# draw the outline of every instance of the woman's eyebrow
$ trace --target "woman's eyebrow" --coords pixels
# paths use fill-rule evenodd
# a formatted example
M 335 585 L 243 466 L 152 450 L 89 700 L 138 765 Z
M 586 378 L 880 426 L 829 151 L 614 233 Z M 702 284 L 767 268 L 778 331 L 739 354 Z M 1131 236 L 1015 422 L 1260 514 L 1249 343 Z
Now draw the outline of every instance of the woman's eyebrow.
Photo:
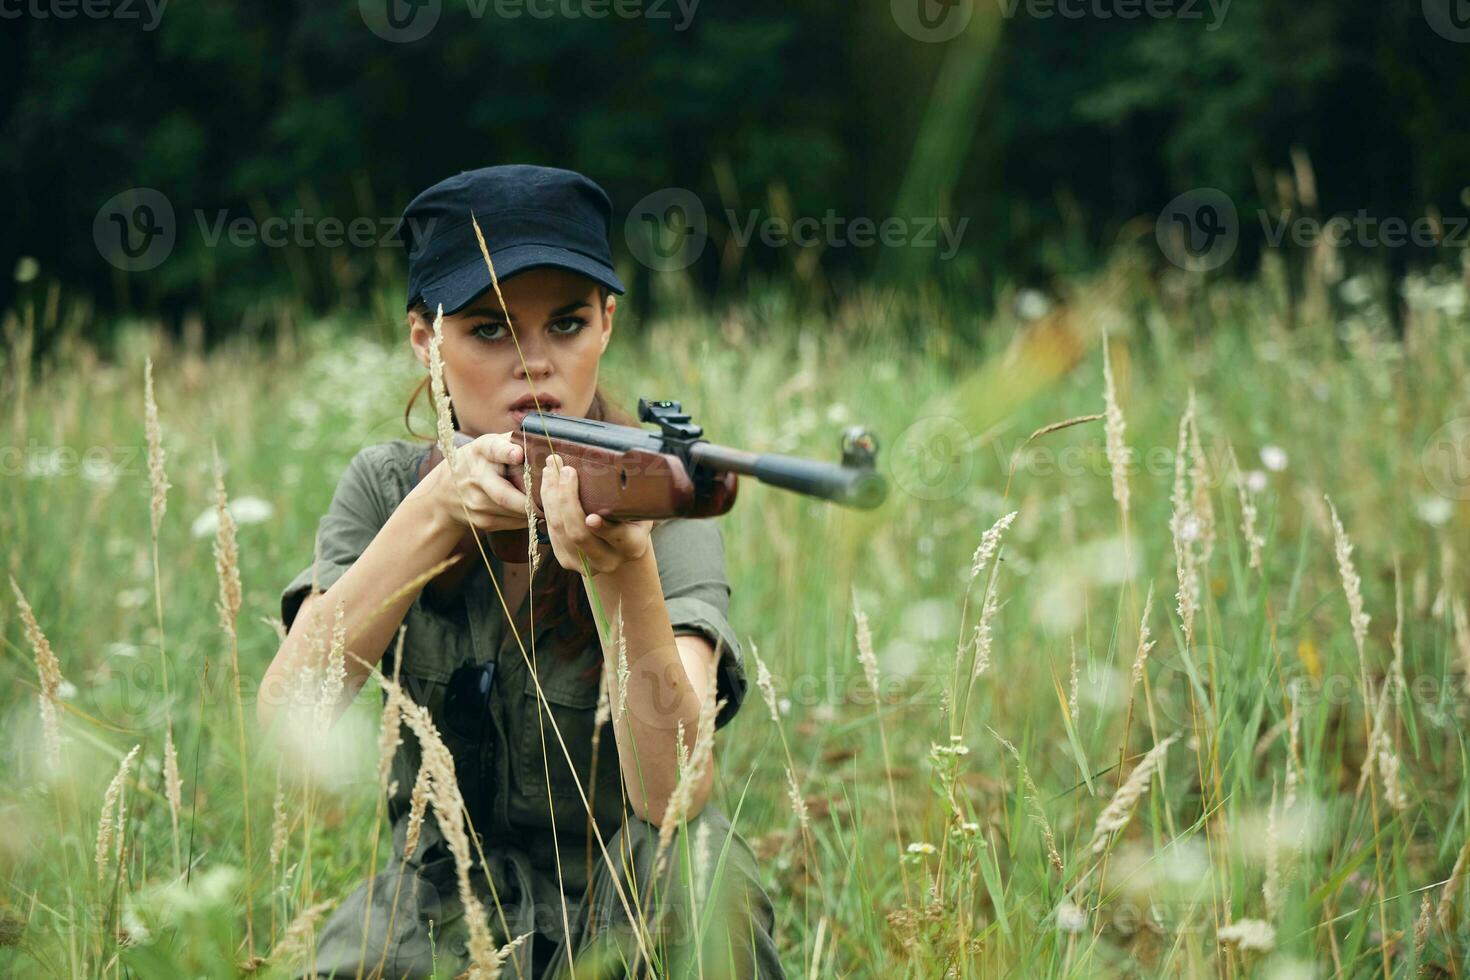
M 556 318 L 586 308 L 590 308 L 590 304 L 585 299 L 576 299 L 550 312 L 550 318 Z M 505 318 L 503 313 L 498 307 L 480 306 L 465 312 L 469 315 L 482 316 L 502 322 Z M 520 319 L 519 315 L 512 313 L 512 318 L 515 322 Z

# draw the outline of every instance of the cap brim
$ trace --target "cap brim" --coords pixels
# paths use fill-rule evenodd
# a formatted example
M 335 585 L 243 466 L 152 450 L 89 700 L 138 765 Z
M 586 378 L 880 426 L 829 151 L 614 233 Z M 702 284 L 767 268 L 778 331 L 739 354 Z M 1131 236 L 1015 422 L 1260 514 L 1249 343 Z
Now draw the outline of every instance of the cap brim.
M 625 288 L 612 268 L 591 257 L 561 247 L 536 244 L 524 244 L 490 252 L 497 280 L 503 281 L 520 272 L 537 267 L 556 267 L 576 272 L 604 285 L 615 294 L 624 294 Z M 422 298 L 432 311 L 442 302 L 445 315 L 457 313 L 492 286 L 491 277 L 483 256 L 478 256 L 440 279 L 423 287 Z

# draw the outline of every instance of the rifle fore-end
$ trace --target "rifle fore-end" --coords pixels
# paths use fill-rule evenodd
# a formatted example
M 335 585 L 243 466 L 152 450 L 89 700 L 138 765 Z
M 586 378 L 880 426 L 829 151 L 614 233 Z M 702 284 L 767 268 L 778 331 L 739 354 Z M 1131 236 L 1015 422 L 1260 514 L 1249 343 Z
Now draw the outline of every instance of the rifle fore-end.
M 734 503 L 739 482 L 735 472 L 712 472 L 705 486 L 700 488 L 679 455 L 638 450 L 611 450 L 565 438 L 551 439 L 513 430 L 509 439 L 522 448 L 529 463 L 531 486 L 528 494 L 537 513 L 538 537 L 547 541 L 541 487 L 545 463 L 554 450 L 564 463 L 574 468 L 578 475 L 578 497 L 584 511 L 611 520 L 658 520 L 676 517 L 708 517 L 726 513 Z M 491 550 L 503 562 L 522 564 L 529 562 L 527 528 L 489 532 Z M 421 480 L 444 460 L 438 445 L 434 443 L 417 476 Z M 506 479 L 522 492 L 526 492 L 523 466 L 507 466 Z M 456 445 L 467 445 L 472 439 L 462 433 L 455 433 Z

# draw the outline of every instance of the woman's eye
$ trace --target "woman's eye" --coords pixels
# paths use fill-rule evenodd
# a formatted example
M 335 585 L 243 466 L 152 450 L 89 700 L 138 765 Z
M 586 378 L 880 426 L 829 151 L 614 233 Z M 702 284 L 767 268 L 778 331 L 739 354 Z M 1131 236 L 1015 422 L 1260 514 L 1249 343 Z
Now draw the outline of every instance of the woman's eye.
M 477 336 L 490 341 L 497 341 L 509 336 L 504 324 L 497 322 L 487 322 L 479 324 L 472 328 L 472 333 Z M 570 317 L 553 323 L 550 332 L 562 336 L 568 336 L 576 334 L 586 325 L 586 321 L 576 317 Z

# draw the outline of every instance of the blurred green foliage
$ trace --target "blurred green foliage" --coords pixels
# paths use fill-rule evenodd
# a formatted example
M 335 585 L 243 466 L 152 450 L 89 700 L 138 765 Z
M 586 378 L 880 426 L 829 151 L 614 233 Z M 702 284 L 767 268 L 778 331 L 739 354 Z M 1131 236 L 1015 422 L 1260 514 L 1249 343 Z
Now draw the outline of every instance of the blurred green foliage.
M 1457 121 L 1470 96 L 1470 46 L 1455 40 L 1452 0 L 1376 5 L 1277 0 L 959 0 L 952 10 L 929 0 L 837 5 L 809 0 L 642 0 L 643 16 L 588 16 L 592 2 L 560 3 L 554 16 L 532 16 L 532 5 L 443 0 L 437 25 L 421 40 L 391 44 L 366 26 L 373 0 L 287 5 L 210 0 L 190 4 L 103 6 L 112 16 L 91 17 L 59 0 L 32 0 L 7 10 L 0 60 L 1 175 L 13 193 L 0 254 L 0 308 L 39 296 L 54 283 L 106 310 L 179 318 L 198 310 L 212 335 L 265 323 L 281 301 L 397 316 L 404 258 L 396 247 L 208 243 L 221 218 L 371 218 L 381 230 L 419 189 L 460 170 L 509 161 L 578 168 L 606 186 L 615 204 L 614 245 L 638 301 L 661 295 L 629 254 L 620 223 L 637 200 L 665 186 L 691 189 L 710 213 L 710 246 L 687 272 L 687 293 L 736 296 L 767 277 L 796 279 L 819 301 L 873 275 L 926 279 L 985 308 L 1006 283 L 1039 283 L 1093 266 L 1120 238 L 1150 233 L 1152 217 L 1178 192 L 1208 185 L 1229 193 L 1243 214 L 1239 266 L 1253 266 L 1277 173 L 1291 171 L 1293 147 L 1314 167 L 1322 214 L 1364 209 L 1411 220 L 1429 208 L 1463 214 L 1470 136 Z M 727 209 L 740 216 L 945 216 L 968 220 L 958 254 L 865 247 L 735 244 Z M 99 207 L 131 187 L 158 188 L 174 206 L 178 240 L 167 260 L 149 271 L 122 272 L 102 259 L 91 232 Z M 925 43 L 899 28 L 901 8 L 912 1 L 970 21 L 956 38 Z M 40 275 L 22 283 L 9 273 L 24 256 L 39 260 Z M 1401 267 L 1416 260 L 1411 248 L 1373 257 Z

